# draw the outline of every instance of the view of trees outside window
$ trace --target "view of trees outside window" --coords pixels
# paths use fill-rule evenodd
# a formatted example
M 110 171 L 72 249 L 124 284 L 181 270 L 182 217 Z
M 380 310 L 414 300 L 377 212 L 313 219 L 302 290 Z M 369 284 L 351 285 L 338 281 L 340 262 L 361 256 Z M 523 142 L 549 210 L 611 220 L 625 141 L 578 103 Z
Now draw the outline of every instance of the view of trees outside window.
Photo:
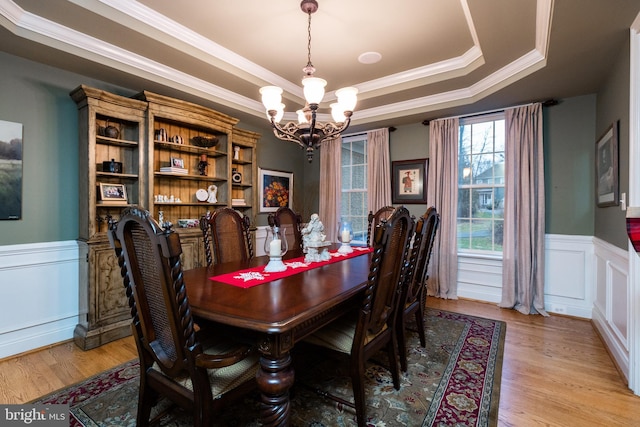
M 505 126 L 504 115 L 502 114 L 461 120 L 458 153 L 458 191 L 457 228 L 458 250 L 502 252 L 504 218 Z
M 349 137 L 343 137 L 341 158 L 342 172 L 341 181 L 342 181 L 341 204 L 341 220 L 350 222 L 352 227 L 354 239 L 354 243 L 365 243 L 367 235 L 368 216 L 367 205 L 367 140 L 366 135 L 360 135 Z

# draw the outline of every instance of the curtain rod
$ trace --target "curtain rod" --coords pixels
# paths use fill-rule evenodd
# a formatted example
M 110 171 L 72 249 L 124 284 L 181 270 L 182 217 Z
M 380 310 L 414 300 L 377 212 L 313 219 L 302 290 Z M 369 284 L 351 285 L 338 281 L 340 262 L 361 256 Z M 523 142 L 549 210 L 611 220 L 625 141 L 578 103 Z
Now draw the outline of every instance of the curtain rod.
M 424 125 L 428 125 L 430 121 L 436 120 L 440 120 L 456 118 L 470 118 L 494 113 L 503 112 L 507 109 L 514 108 L 522 107 L 532 105 L 539 102 L 545 107 L 557 105 L 559 102 L 554 99 L 550 99 L 545 101 L 539 101 L 507 107 L 479 112 L 475 113 L 456 115 L 430 120 L 425 120 L 421 123 Z

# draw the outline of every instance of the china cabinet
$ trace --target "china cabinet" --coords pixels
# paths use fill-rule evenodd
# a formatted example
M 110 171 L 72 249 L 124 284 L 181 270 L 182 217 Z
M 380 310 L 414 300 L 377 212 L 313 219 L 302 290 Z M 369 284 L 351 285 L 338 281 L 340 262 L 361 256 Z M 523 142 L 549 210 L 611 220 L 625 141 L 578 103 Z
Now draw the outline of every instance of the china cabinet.
M 130 316 L 124 292 L 117 259 L 109 244 L 106 234 L 109 219 L 118 217 L 121 210 L 129 204 L 146 204 L 147 194 L 145 139 L 145 120 L 146 103 L 85 86 L 80 86 L 69 94 L 77 104 L 79 113 L 79 197 L 80 299 L 80 323 L 75 327 L 74 340 L 80 348 L 88 349 L 130 334 Z
M 106 235 L 109 220 L 118 220 L 121 209 L 132 204 L 143 206 L 163 225 L 170 223 L 180 236 L 183 252 L 183 267 L 187 269 L 206 265 L 203 243 L 198 221 L 202 215 L 219 207 L 232 207 L 250 218 L 254 229 L 257 170 L 256 147 L 260 134 L 236 128 L 237 119 L 196 104 L 146 91 L 129 98 L 81 85 L 70 94 L 79 107 L 80 195 L 79 241 L 83 262 L 80 269 L 80 320 L 73 337 L 80 348 L 88 349 L 130 334 L 130 317 L 117 261 Z

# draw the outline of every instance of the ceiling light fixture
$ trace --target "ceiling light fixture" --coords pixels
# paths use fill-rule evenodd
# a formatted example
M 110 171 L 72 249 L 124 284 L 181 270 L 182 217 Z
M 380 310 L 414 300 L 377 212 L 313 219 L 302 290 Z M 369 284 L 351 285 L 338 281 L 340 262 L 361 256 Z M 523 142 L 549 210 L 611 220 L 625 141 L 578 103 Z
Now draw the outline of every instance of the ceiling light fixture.
M 266 86 L 261 88 L 262 101 L 267 111 L 267 117 L 270 121 L 276 137 L 282 140 L 294 142 L 306 149 L 308 161 L 312 162 L 314 149 L 326 138 L 337 136 L 348 128 L 357 99 L 357 88 L 351 87 L 342 88 L 335 92 L 338 102 L 330 105 L 332 117 L 335 122 L 317 122 L 316 116 L 319 105 L 324 97 L 326 81 L 313 75 L 315 71 L 311 61 L 311 15 L 317 11 L 318 5 L 317 0 L 302 0 L 300 6 L 302 11 L 308 15 L 308 64 L 302 69 L 305 74 L 302 80 L 303 90 L 306 103 L 304 108 L 296 112 L 298 116 L 298 123 L 290 122 L 283 125 L 279 123 L 283 119 L 285 106 L 282 102 L 282 88 L 275 86 Z

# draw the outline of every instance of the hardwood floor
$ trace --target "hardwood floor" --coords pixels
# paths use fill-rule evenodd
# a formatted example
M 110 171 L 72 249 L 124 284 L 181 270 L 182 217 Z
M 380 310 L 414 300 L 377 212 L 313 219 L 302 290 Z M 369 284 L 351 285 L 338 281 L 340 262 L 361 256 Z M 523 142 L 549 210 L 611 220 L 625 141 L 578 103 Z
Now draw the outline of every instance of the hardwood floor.
M 507 328 L 500 395 L 499 426 L 640 426 L 640 397 L 633 395 L 618 372 L 598 335 L 589 321 L 560 316 L 525 316 L 512 310 L 499 309 L 496 305 L 465 300 L 445 300 L 430 298 L 427 303 L 431 307 L 501 320 L 507 322 Z M 0 403 L 6 404 L 27 402 L 137 357 L 135 346 L 131 338 L 126 338 L 89 351 L 82 351 L 70 342 L 0 361 Z

